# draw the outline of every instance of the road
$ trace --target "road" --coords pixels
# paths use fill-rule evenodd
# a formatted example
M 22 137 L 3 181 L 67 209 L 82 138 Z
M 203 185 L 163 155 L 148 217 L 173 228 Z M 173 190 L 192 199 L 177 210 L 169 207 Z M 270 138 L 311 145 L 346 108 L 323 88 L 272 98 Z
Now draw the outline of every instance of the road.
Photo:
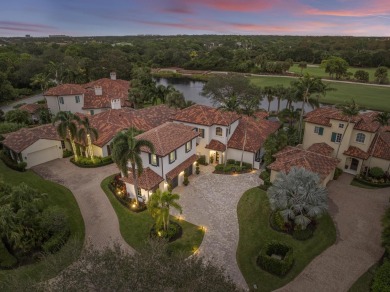
M 15 101 L 8 104 L 0 107 L 4 112 L 5 113 L 13 109 L 14 106 L 21 103 L 26 103 L 31 104 L 43 99 L 44 99 L 43 95 L 44 94 L 40 93 L 39 94 Z

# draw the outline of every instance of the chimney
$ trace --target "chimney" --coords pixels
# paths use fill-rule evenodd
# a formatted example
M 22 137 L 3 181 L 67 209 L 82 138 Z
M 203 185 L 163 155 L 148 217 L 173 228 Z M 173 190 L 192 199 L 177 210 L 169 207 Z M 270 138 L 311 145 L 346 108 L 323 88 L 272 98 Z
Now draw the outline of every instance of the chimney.
M 121 100 L 118 98 L 114 99 L 111 99 L 111 108 L 114 109 L 121 109 Z
M 95 95 L 100 95 L 98 96 L 102 95 L 102 86 L 96 86 L 94 87 L 95 91 Z
M 116 80 L 116 72 L 110 72 L 110 76 L 111 80 Z

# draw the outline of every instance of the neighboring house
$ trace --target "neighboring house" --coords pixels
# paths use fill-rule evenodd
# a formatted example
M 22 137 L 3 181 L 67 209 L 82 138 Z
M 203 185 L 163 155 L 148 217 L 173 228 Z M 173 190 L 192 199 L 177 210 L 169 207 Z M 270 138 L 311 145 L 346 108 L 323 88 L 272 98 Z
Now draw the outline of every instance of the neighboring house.
M 25 111 L 29 113 L 31 120 L 31 121 L 35 123 L 40 121 L 40 111 L 47 108 L 47 105 L 45 104 L 39 104 L 35 103 L 33 104 L 25 104 L 19 107 L 19 110 Z
M 209 163 L 212 156 L 215 163 L 224 163 L 227 154 L 227 159 L 241 160 L 242 150 L 244 149 L 244 156 L 243 161 L 252 164 L 254 168 L 259 169 L 262 156 L 264 152 L 262 148 L 264 142 L 269 135 L 279 129 L 280 123 L 266 120 L 267 113 L 263 112 L 257 112 L 256 118 L 242 117 L 235 113 L 220 110 L 212 107 L 201 105 L 194 105 L 178 112 L 172 119 L 175 122 L 183 123 L 192 127 L 200 133 L 197 139 L 197 155 L 206 155 L 206 159 Z M 247 129 L 247 138 L 244 146 L 245 128 Z
M 128 81 L 116 79 L 116 73 L 113 72 L 109 74 L 111 78 L 104 78 L 85 84 L 61 84 L 46 91 L 44 95 L 51 113 L 55 115 L 60 111 L 69 111 L 73 113 L 81 113 L 91 115 L 103 112 L 112 108 L 112 101 L 115 100 L 115 104 L 119 104 L 122 107 L 129 107 L 132 105 L 128 100 L 128 93 L 130 86 L 130 82 Z
M 12 133 L 4 135 L 3 146 L 5 152 L 16 162 L 27 162 L 27 168 L 59 158 L 63 157 L 63 151 L 66 147 L 65 143 L 59 136 L 54 126 L 49 124 L 31 128 L 24 128 Z
M 342 114 L 341 110 L 330 107 L 324 107 L 315 110 L 307 114 L 305 120 L 305 128 L 304 133 L 303 148 L 307 149 L 315 143 L 325 143 L 334 149 L 331 154 L 335 158 L 339 146 L 340 148 L 337 157 L 340 161 L 338 167 L 351 174 L 356 174 L 366 170 L 369 164 L 371 167 L 378 166 L 385 170 L 389 168 L 390 159 L 389 150 L 390 141 L 389 140 L 389 133 L 387 128 L 381 130 L 379 123 L 374 121 L 378 112 L 370 112 L 362 113 L 352 119 L 343 139 L 342 136 L 347 125 L 348 121 L 348 117 Z M 374 149 L 375 142 L 378 137 L 379 131 L 382 131 L 376 149 Z M 369 160 L 371 155 L 374 156 L 370 164 Z
M 270 180 L 272 183 L 276 179 L 279 172 L 288 173 L 292 167 L 304 168 L 319 175 L 321 180 L 321 183 L 324 187 L 329 181 L 333 179 L 334 173 L 336 168 L 339 163 L 339 160 L 330 156 L 334 149 L 325 143 L 318 143 L 314 144 L 306 150 L 301 149 L 297 147 L 288 146 L 283 149 L 274 155 L 272 156 L 277 159 L 266 167 L 271 170 Z
M 138 195 L 143 197 L 145 201 L 149 199 L 149 195 L 159 188 L 167 191 L 169 183 L 173 189 L 177 186 L 182 185 L 185 171 L 190 176 L 193 172 L 197 158 L 196 151 L 196 139 L 200 133 L 194 131 L 192 127 L 177 123 L 167 122 L 144 133 L 137 136 L 137 138 L 150 141 L 154 146 L 155 150 L 154 154 L 147 148 L 142 149 L 141 156 L 144 168 L 143 172 L 139 178 L 139 186 Z M 127 192 L 133 197 L 135 197 L 134 183 L 133 179 L 132 168 L 127 177 L 122 178 L 126 185 Z M 131 169 L 131 163 L 127 164 Z

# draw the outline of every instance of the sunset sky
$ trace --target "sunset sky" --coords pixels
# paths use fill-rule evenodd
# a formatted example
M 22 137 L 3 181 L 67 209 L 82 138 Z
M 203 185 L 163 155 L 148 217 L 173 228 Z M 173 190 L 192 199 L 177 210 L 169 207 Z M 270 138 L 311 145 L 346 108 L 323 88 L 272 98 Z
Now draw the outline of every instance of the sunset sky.
M 63 34 L 75 36 L 158 34 L 164 35 L 181 34 L 257 34 L 280 35 L 342 35 L 365 36 L 390 36 L 390 0 L 200 0 L 196 1 L 184 0 L 29 0 L 15 0 L 2 3 L 0 11 L 0 36 L 23 36 L 28 33 L 34 36 L 44 36 L 50 34 Z

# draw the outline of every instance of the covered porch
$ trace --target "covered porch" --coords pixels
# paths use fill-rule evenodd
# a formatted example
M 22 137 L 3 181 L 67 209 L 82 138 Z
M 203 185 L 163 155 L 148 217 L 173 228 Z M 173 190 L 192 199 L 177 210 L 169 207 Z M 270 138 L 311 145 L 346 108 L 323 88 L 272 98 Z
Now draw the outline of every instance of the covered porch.
M 209 144 L 207 144 L 205 148 L 209 150 L 209 153 L 208 158 L 205 159 L 211 164 L 220 164 L 224 163 L 226 155 L 226 145 L 221 142 L 217 140 L 212 139 Z
M 343 153 L 346 157 L 344 167 L 344 172 L 346 172 L 355 175 L 359 173 L 363 170 L 362 167 L 364 163 L 364 161 L 368 159 L 369 158 L 369 154 L 357 147 L 351 146 Z

